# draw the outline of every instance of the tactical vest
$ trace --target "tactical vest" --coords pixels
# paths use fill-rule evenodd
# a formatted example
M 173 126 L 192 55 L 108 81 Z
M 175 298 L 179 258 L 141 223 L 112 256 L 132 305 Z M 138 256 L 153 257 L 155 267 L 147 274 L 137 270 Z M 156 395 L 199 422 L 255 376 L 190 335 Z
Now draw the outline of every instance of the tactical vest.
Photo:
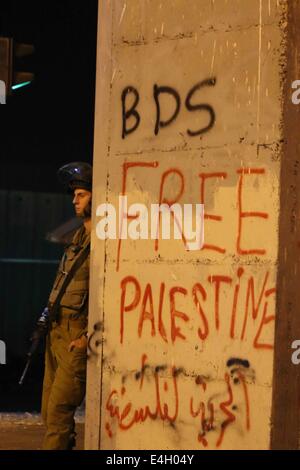
M 90 256 L 88 256 L 77 270 L 68 285 L 60 302 L 59 315 L 64 316 L 70 315 L 72 316 L 79 317 L 83 315 L 87 316 L 88 312 L 89 273 Z M 53 287 L 49 297 L 49 306 L 53 305 L 60 291 L 66 275 L 79 257 L 86 245 L 90 243 L 90 234 L 86 233 L 84 225 L 75 233 L 72 243 L 67 246 L 61 261 L 59 267 Z

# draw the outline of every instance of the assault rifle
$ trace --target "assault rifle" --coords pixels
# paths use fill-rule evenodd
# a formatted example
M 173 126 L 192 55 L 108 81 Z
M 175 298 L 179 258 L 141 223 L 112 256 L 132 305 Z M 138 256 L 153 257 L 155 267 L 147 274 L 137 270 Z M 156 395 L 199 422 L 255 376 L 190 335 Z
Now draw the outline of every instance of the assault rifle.
M 48 330 L 49 324 L 49 312 L 48 308 L 45 308 L 42 314 L 38 320 L 34 331 L 31 337 L 31 346 L 27 354 L 27 362 L 19 383 L 20 386 L 23 385 L 24 381 L 33 358 L 36 352 L 41 341 L 46 335 Z

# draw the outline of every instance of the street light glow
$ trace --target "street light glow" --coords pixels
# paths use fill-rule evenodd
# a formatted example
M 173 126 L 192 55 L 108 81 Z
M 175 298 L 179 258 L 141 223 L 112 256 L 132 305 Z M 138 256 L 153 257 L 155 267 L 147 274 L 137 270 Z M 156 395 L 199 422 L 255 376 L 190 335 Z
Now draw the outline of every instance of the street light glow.
M 27 81 L 29 82 L 25 82 L 17 85 L 12 86 L 12 90 L 16 90 L 24 87 L 29 85 L 31 82 L 32 81 Z

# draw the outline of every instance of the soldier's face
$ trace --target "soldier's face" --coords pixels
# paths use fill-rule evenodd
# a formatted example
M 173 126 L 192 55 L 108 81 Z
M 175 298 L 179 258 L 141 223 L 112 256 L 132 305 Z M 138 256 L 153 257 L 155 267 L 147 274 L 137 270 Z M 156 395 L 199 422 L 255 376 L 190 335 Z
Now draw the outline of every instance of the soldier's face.
M 92 193 L 89 191 L 82 189 L 75 189 L 74 194 L 73 202 L 76 214 L 79 217 L 85 218 L 89 218 L 90 216 L 90 208 Z

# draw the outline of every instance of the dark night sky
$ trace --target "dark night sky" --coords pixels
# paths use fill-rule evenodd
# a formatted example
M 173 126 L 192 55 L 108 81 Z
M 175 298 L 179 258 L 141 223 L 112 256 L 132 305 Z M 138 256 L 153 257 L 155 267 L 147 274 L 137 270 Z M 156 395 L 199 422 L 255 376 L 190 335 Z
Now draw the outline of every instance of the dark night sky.
M 31 86 L 16 93 L 5 108 L 6 117 L 2 113 L 0 149 L 1 160 L 0 189 L 10 189 L 57 192 L 61 190 L 56 179 L 56 168 L 67 162 L 79 160 L 92 161 L 93 145 L 94 105 L 96 57 L 97 19 L 98 0 L 77 1 L 65 0 L 40 1 L 2 0 L 0 8 L 0 36 L 10 36 L 20 42 L 34 43 L 36 49 L 35 62 L 36 80 Z

